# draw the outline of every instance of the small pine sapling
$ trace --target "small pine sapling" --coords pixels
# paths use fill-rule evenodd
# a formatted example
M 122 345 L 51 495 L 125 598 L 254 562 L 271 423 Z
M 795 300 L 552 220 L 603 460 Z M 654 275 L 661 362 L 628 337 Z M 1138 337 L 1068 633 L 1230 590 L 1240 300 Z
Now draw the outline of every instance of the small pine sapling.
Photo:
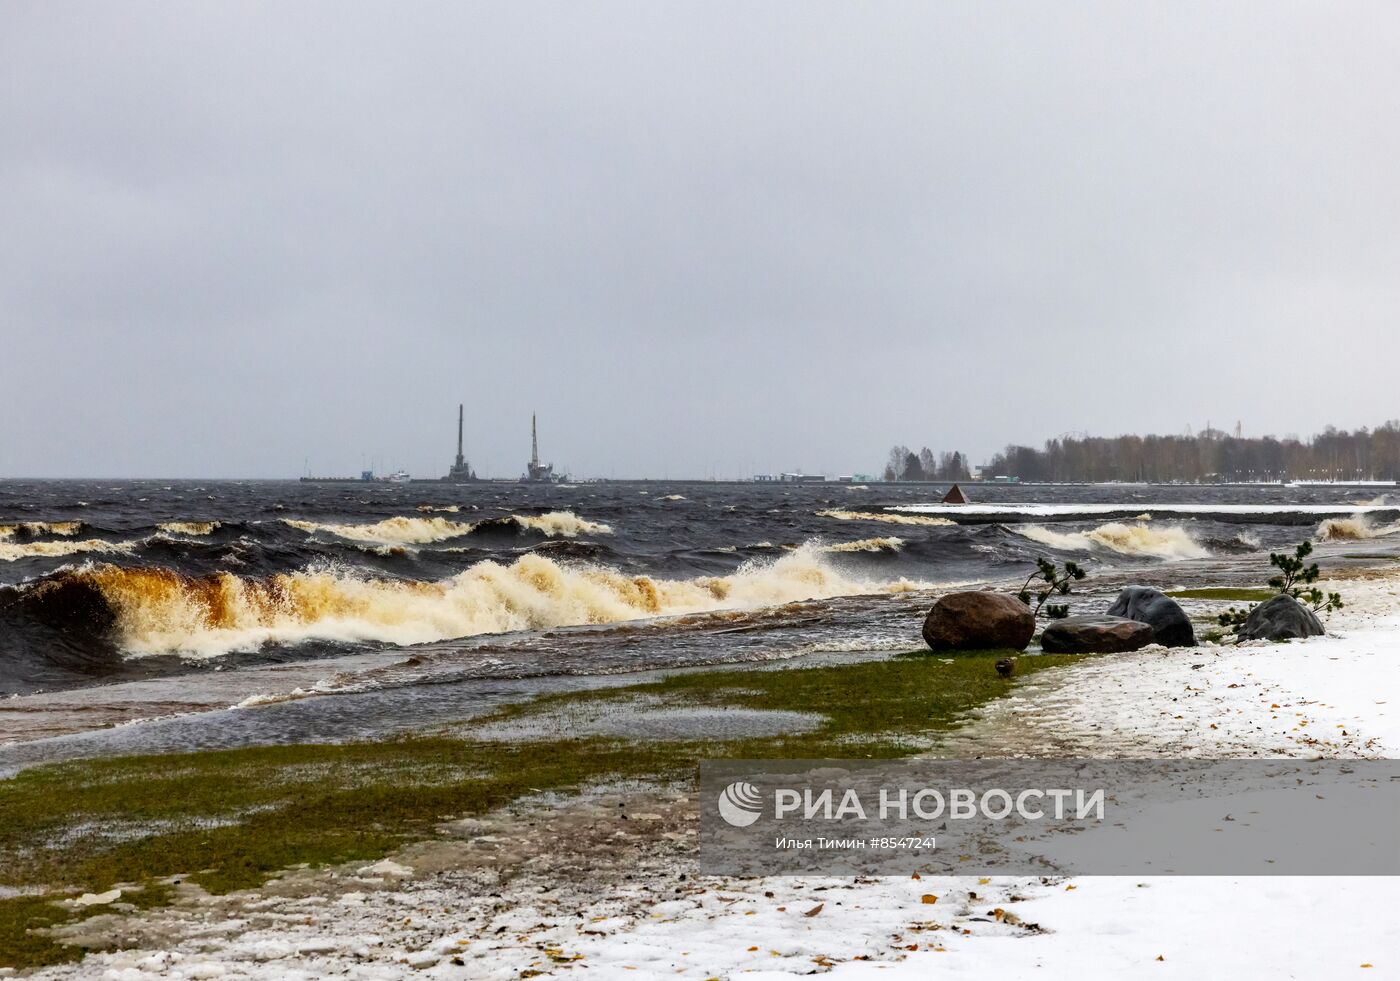
M 1047 602 L 1051 597 L 1071 594 L 1073 582 L 1085 579 L 1086 572 L 1073 561 L 1066 561 L 1062 570 L 1051 560 L 1040 557 L 1037 561 L 1037 571 L 1029 576 L 1018 594 L 1021 601 L 1032 608 L 1033 615 L 1040 616 L 1043 610 L 1045 617 L 1052 619 L 1061 619 L 1069 615 L 1069 604 L 1056 604 Z M 1032 583 L 1038 581 L 1039 585 L 1032 590 Z

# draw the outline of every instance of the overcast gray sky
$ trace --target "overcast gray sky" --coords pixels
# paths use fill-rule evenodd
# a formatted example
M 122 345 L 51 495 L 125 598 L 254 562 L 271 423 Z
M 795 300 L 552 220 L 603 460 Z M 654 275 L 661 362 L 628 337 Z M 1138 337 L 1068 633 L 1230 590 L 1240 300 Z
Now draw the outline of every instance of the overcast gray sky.
M 540 412 L 544 455 L 582 475 L 736 475 L 781 469 L 878 471 L 892 442 L 968 451 L 976 462 L 1003 444 L 1082 430 L 1181 432 L 1188 424 L 1307 434 L 1329 422 L 1350 428 L 1400 416 L 1400 12 L 1396 3 L 617 3 L 88 3 L 0 1 L 0 475 L 288 476 L 357 471 L 366 459 L 426 476 L 444 472 L 454 450 L 456 402 L 467 403 L 468 456 L 483 474 L 517 475 L 528 453 L 529 412 Z

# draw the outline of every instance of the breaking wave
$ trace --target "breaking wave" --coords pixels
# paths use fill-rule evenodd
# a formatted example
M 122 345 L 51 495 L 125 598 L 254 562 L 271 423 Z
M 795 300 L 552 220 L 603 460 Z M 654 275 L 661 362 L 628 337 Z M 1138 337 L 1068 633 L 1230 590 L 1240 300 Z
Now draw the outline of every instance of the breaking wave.
M 83 553 L 125 554 L 130 552 L 137 543 L 125 542 L 110 542 L 96 539 L 73 541 L 37 541 L 17 543 L 11 541 L 0 539 L 0 561 L 17 561 L 32 558 L 62 557 Z
M 477 532 L 494 531 L 519 532 L 531 529 L 551 537 L 575 537 L 580 534 L 607 534 L 612 532 L 608 525 L 586 520 L 566 510 L 538 515 L 511 515 L 475 523 L 465 523 L 439 517 L 416 517 L 396 516 L 371 524 L 322 523 L 293 519 L 283 519 L 285 524 L 309 534 L 325 532 L 347 540 L 377 545 L 425 545 L 457 538 Z
M 456 522 L 443 518 L 423 518 L 396 516 L 371 524 L 322 523 L 293 519 L 282 519 L 287 525 L 310 534 L 325 532 L 347 540 L 380 545 L 400 545 L 427 544 L 462 536 L 472 532 L 473 525 Z
M 75 536 L 83 528 L 82 521 L 61 521 L 59 522 L 26 522 L 0 525 L 0 540 L 12 539 L 18 533 L 29 535 L 36 535 L 49 534 L 61 536 Z
M 1116 522 L 1110 522 L 1087 531 L 1071 532 L 1056 531 L 1037 525 L 1014 526 L 1009 529 L 1015 533 L 1058 550 L 1073 551 L 1090 551 L 1101 548 L 1123 555 L 1147 556 L 1165 559 L 1203 558 L 1209 556 L 1209 551 L 1192 537 L 1183 527 L 1166 525 L 1150 526 L 1144 522 L 1132 525 Z
M 527 528 L 542 532 L 550 536 L 575 537 L 581 534 L 612 534 L 612 528 L 607 524 L 586 520 L 568 511 L 557 511 L 533 516 L 511 516 L 514 521 Z
M 1378 527 L 1373 525 L 1364 516 L 1355 518 L 1333 518 L 1322 521 L 1317 530 L 1318 540 L 1327 541 L 1366 540 L 1393 534 L 1400 530 L 1400 523 Z
M 311 640 L 374 641 L 405 645 L 491 633 L 775 605 L 794 601 L 864 593 L 906 591 L 920 587 L 907 581 L 877 583 L 852 579 L 828 563 L 817 547 L 804 546 L 767 564 L 750 563 L 729 575 L 676 581 L 628 575 L 607 567 L 563 565 L 541 555 L 527 554 L 508 565 L 486 560 L 451 578 L 433 582 L 378 579 L 331 567 L 250 579 L 223 572 L 197 578 L 156 567 L 126 568 L 105 564 L 69 569 L 23 589 L 20 605 L 55 607 L 105 611 L 102 617 L 87 615 L 86 622 L 107 622 L 106 635 L 127 655 L 178 654 L 203 657 L 256 648 L 267 642 L 290 644 Z
M 211 534 L 222 525 L 217 521 L 202 522 L 186 521 L 159 522 L 156 527 L 161 531 L 174 534 L 181 534 L 193 536 L 206 536 Z
M 904 541 L 900 538 L 892 536 L 866 539 L 826 546 L 826 551 L 837 552 L 894 552 L 902 548 Z
M 949 519 L 931 516 L 889 513 L 883 512 L 864 512 L 841 509 L 831 509 L 816 512 L 818 516 L 847 521 L 870 521 L 911 526 L 956 526 L 956 522 Z

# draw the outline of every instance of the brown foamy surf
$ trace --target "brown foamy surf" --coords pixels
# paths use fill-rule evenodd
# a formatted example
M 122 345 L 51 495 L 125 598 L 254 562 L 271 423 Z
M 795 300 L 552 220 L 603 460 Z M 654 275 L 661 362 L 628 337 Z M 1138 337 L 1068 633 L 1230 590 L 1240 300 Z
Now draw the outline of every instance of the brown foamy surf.
M 468 535 L 489 522 L 472 523 L 455 521 L 440 517 L 419 517 L 398 516 L 367 524 L 325 523 L 293 519 L 282 519 L 287 525 L 310 534 L 325 532 L 346 540 L 379 545 L 426 545 Z M 511 524 L 521 529 L 533 529 L 551 537 L 575 537 L 581 534 L 607 534 L 612 532 L 608 525 L 583 519 L 567 510 L 536 515 L 513 515 L 500 519 L 491 519 L 490 524 L 499 528 Z
M 1325 541 L 1366 540 L 1390 535 L 1400 531 L 1400 523 L 1375 527 L 1364 516 L 1354 518 L 1338 518 L 1326 519 L 1319 524 L 1317 531 L 1318 540 Z
M 76 536 L 83 526 L 81 521 L 70 521 L 48 522 L 37 521 L 8 524 L 0 524 L 0 540 L 11 539 L 18 533 L 22 532 L 29 535 L 51 534 L 61 536 Z
M 175 653 L 202 657 L 254 648 L 268 642 L 293 643 L 310 640 L 377 641 L 401 645 L 447 640 L 480 634 L 778 605 L 791 601 L 878 592 L 901 592 L 920 587 L 905 580 L 881 583 L 853 579 L 829 564 L 819 548 L 806 545 L 769 563 L 746 565 L 731 575 L 679 581 L 629 575 L 604 567 L 562 565 L 541 555 L 527 554 L 508 565 L 486 560 L 453 577 L 431 583 L 370 578 L 331 568 L 276 575 L 262 581 L 224 573 L 194 578 L 163 569 L 96 565 L 65 573 L 98 593 L 113 615 L 113 639 L 130 656 Z

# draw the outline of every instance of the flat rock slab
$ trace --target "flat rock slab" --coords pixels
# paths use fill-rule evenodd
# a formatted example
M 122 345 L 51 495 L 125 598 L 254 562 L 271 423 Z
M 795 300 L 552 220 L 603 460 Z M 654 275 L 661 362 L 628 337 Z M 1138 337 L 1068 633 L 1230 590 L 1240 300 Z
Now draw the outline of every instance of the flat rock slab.
M 813 731 L 827 721 L 825 716 L 816 712 L 758 709 L 730 706 L 696 706 L 668 704 L 658 698 L 644 697 L 563 706 L 546 712 L 509 719 L 472 730 L 473 738 L 507 742 L 549 740 L 582 736 L 599 736 L 654 741 L 678 741 L 767 737 Z
M 1041 646 L 1045 653 L 1117 653 L 1135 651 L 1153 642 L 1154 630 L 1150 624 L 1121 617 L 1105 615 L 1081 615 L 1055 620 L 1042 631 Z

